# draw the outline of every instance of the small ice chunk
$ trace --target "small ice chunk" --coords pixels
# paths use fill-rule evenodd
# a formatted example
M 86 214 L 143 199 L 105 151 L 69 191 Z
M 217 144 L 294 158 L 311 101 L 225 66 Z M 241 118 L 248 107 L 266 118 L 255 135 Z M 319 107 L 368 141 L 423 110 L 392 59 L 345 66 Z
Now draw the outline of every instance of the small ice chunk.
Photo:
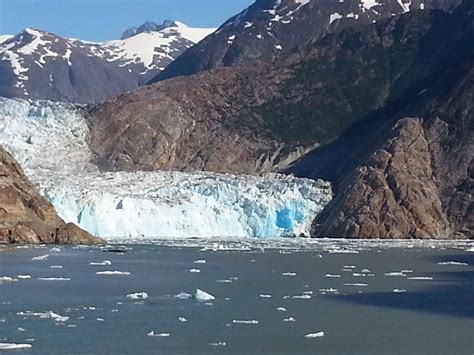
M 65 322 L 70 318 L 66 316 L 62 316 L 52 311 L 44 312 L 36 312 L 28 311 L 26 312 L 18 312 L 17 315 L 29 317 L 31 316 L 34 317 L 38 317 L 42 319 L 51 319 L 57 322 Z
M 461 266 L 468 266 L 469 264 L 467 263 L 455 261 L 446 261 L 444 262 L 439 262 L 438 265 L 444 265 Z
M 184 300 L 185 299 L 191 299 L 193 296 L 191 294 L 184 292 L 180 292 L 180 293 L 175 295 L 174 297 L 180 299 Z
M 53 269 L 61 269 L 64 267 L 60 265 L 51 265 L 50 268 Z
M 197 260 L 193 261 L 194 264 L 205 264 L 206 262 L 206 260 L 202 259 Z
M 338 292 L 338 290 L 334 288 L 322 288 L 318 290 L 321 292 L 336 293 Z
M 202 271 L 200 269 L 194 268 L 192 269 L 190 269 L 189 272 L 192 273 L 199 273 Z
M 102 318 L 96 318 L 97 321 L 103 322 L 105 320 Z
M 396 288 L 395 290 L 394 288 L 392 292 L 395 293 L 404 293 L 408 292 L 404 289 L 398 289 Z
M 39 277 L 38 280 L 45 281 L 69 281 L 72 279 L 68 277 Z
M 215 298 L 216 297 L 207 292 L 200 289 L 196 289 L 196 291 L 194 295 L 194 298 L 199 301 L 205 301 L 214 300 Z
M 216 281 L 218 283 L 231 283 L 233 282 L 232 279 L 221 279 Z
M 156 333 L 153 331 L 151 331 L 147 333 L 148 336 L 157 337 L 170 337 L 171 334 L 169 333 Z
M 282 320 L 285 322 L 294 322 L 296 321 L 295 318 L 291 317 L 289 317 Z
M 329 274 L 329 273 L 324 276 L 327 278 L 339 278 L 342 276 L 339 274 Z
M 187 322 L 187 319 L 184 317 L 180 317 L 177 319 L 181 322 Z
M 282 273 L 282 276 L 296 276 L 296 273 L 294 272 L 286 272 Z
M 105 260 L 101 262 L 91 262 L 88 264 L 95 266 L 109 266 L 113 263 L 109 260 Z
M 304 336 L 306 338 L 315 338 L 324 337 L 325 335 L 324 331 L 318 331 L 320 332 L 313 333 L 309 333 Z
M 0 283 L 3 283 L 16 281 L 15 279 L 9 276 L 1 276 L 0 279 Z
M 100 271 L 95 273 L 97 275 L 130 275 L 131 273 L 127 271 Z
M 36 261 L 40 261 L 47 260 L 49 256 L 47 253 L 46 255 L 42 255 L 31 258 L 31 260 Z
M 31 275 L 18 275 L 18 277 L 17 275 L 18 279 L 31 279 Z
M 406 277 L 406 275 L 402 272 L 389 272 L 384 274 L 385 276 L 396 277 Z
M 268 294 L 260 294 L 259 297 L 262 298 L 268 298 L 266 299 L 271 298 L 272 298 L 272 295 Z
M 27 349 L 32 348 L 32 345 L 30 344 L 11 343 L 0 343 L 0 351 L 3 350 L 12 350 L 23 349 Z
M 127 296 L 126 297 L 130 299 L 147 299 L 149 296 L 147 292 L 139 292 L 135 293 L 127 294 Z
M 297 295 L 291 297 L 294 299 L 310 299 L 313 297 L 310 295 L 304 294 L 302 295 Z
M 225 347 L 227 345 L 226 342 L 218 341 L 220 342 L 213 342 L 209 343 L 210 346 L 223 347 Z
M 288 310 L 284 307 L 277 307 L 277 311 L 281 312 L 285 312 Z
M 237 324 L 242 324 L 255 325 L 259 324 L 259 321 L 257 320 L 233 320 L 232 323 Z
M 433 280 L 433 277 L 423 276 L 419 276 L 417 277 L 409 277 L 406 279 L 411 280 Z
M 369 285 L 365 283 L 345 283 L 342 285 L 347 286 L 362 287 L 366 287 Z

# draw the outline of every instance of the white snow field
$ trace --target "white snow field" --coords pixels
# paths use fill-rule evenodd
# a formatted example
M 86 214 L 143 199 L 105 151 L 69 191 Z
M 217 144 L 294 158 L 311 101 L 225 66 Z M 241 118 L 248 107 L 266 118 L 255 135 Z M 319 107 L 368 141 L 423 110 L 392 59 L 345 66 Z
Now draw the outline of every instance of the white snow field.
M 60 216 L 68 222 L 73 222 L 92 233 L 110 240 L 128 238 L 138 239 L 200 237 L 273 237 L 309 234 L 311 224 L 314 218 L 332 198 L 330 183 L 275 174 L 269 174 L 261 177 L 201 172 L 192 173 L 172 172 L 100 172 L 93 163 L 94 157 L 88 146 L 89 129 L 80 109 L 72 105 L 40 101 L 29 101 L 0 98 L 0 144 L 16 158 L 32 181 L 37 184 L 41 192 L 56 208 Z

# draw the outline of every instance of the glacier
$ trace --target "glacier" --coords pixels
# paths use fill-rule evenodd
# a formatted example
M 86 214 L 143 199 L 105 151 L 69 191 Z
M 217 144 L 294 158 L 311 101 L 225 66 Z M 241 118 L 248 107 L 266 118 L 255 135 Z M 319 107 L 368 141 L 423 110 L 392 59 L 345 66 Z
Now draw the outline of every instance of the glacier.
M 271 174 L 253 176 L 199 172 L 190 173 L 167 171 L 143 172 L 101 172 L 94 163 L 94 156 L 89 147 L 90 133 L 82 107 L 69 104 L 38 101 L 0 98 L 0 144 L 17 159 L 30 179 L 37 185 L 40 191 L 54 206 L 65 222 L 73 222 L 91 233 L 105 238 L 110 241 L 126 238 L 141 239 L 159 238 L 272 237 L 309 235 L 312 221 L 332 198 L 331 185 L 326 181 L 297 178 L 291 175 Z

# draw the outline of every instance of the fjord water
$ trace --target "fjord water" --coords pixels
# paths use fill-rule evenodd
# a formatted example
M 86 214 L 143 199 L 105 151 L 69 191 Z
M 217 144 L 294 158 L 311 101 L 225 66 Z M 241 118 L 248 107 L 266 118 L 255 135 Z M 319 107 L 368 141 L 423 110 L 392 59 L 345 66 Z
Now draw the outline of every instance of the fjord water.
M 442 248 L 419 245 L 408 247 L 386 247 L 386 243 L 355 248 L 339 247 L 333 243 L 317 243 L 296 248 L 265 248 L 260 245 L 237 245 L 239 250 L 229 250 L 236 245 L 210 244 L 208 248 L 193 246 L 129 245 L 124 253 L 105 252 L 100 248 L 74 248 L 68 247 L 18 248 L 0 251 L 0 278 L 7 276 L 17 280 L 0 282 L 0 343 L 29 343 L 33 348 L 17 351 L 34 354 L 372 354 L 473 354 L 474 347 L 474 253 L 468 251 L 473 245 Z M 174 296 L 182 293 L 193 294 L 199 288 L 215 296 L 216 300 L 206 301 Z M 134 299 L 126 296 L 138 292 L 145 292 L 150 296 L 145 299 Z M 121 271 L 121 274 L 95 274 L 102 271 Z M 65 318 L 51 317 L 50 311 Z M 321 336 L 305 337 L 308 333 Z

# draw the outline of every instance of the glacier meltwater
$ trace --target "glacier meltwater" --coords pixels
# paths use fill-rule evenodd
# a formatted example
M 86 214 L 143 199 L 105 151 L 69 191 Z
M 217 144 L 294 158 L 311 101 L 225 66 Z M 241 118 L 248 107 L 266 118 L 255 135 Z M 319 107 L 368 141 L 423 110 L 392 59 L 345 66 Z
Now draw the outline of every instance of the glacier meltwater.
M 0 98 L 0 142 L 20 163 L 29 177 L 39 188 L 41 192 L 54 206 L 65 221 L 75 223 L 91 233 L 111 240 L 127 238 L 230 237 L 272 237 L 308 234 L 314 218 L 332 198 L 331 185 L 326 182 L 275 174 L 252 176 L 199 172 L 193 173 L 171 172 L 101 172 L 94 163 L 94 157 L 88 145 L 90 132 L 80 109 L 72 105 L 40 101 L 13 100 Z

